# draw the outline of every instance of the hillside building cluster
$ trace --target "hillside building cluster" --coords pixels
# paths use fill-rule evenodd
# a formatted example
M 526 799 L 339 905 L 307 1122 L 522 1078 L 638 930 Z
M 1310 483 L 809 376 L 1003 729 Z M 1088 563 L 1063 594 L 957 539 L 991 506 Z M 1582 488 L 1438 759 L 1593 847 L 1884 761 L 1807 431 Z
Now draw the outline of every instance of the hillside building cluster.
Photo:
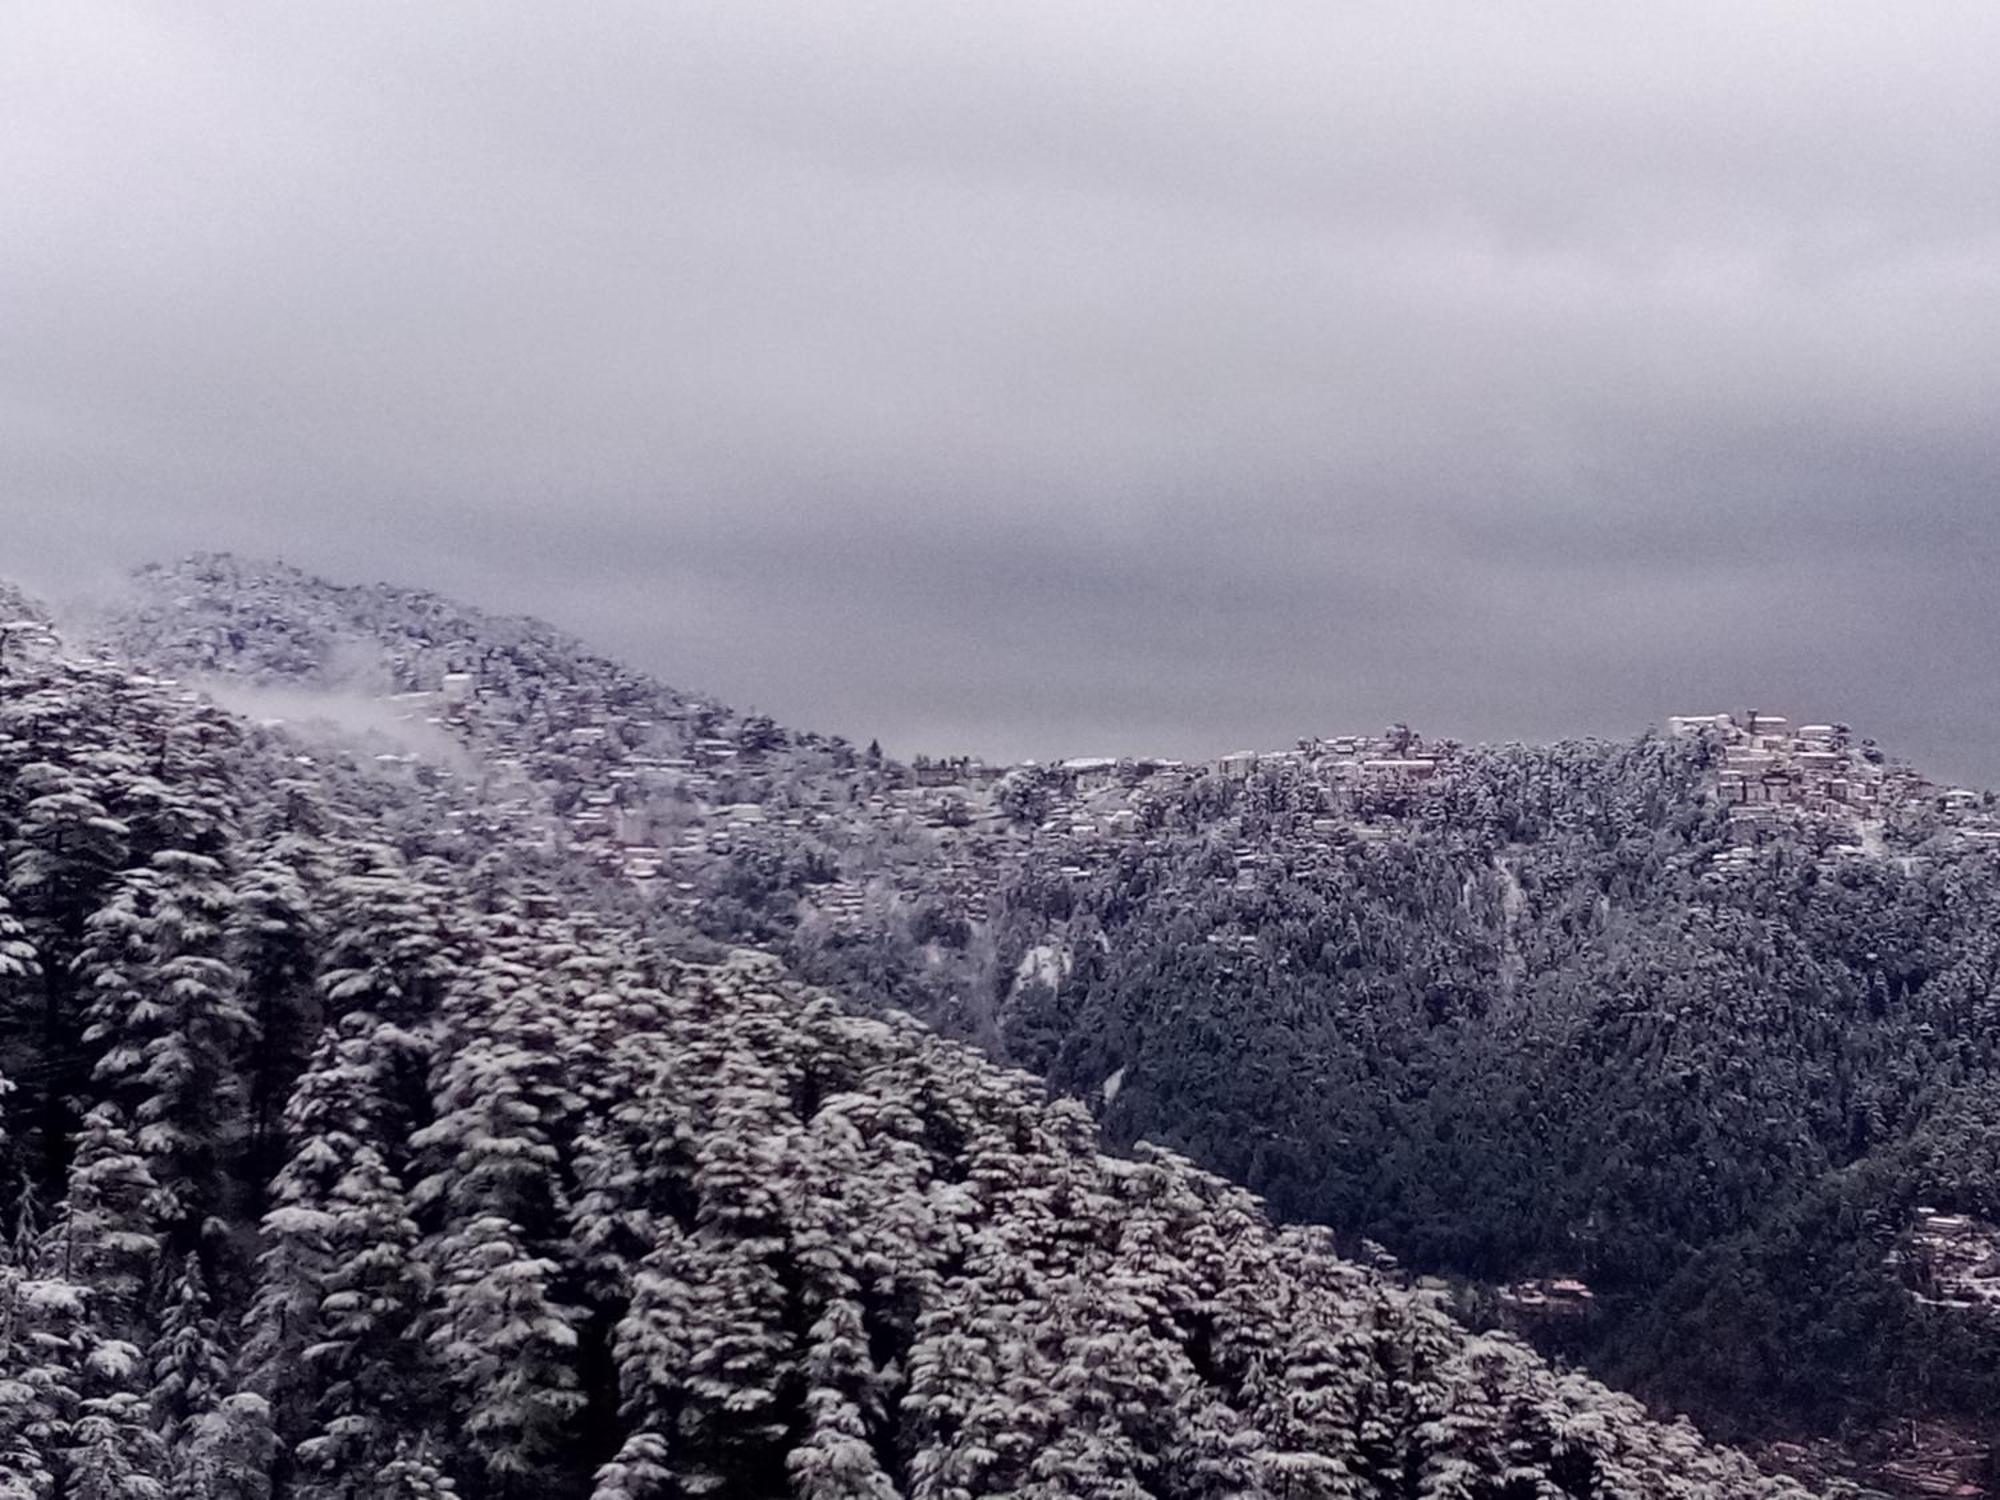
M 1892 820 L 1910 828 L 1929 822 L 1964 843 L 2000 846 L 2000 816 L 1991 794 L 1938 785 L 1882 753 L 1872 740 L 1856 740 L 1847 725 L 1839 723 L 1793 723 L 1783 716 L 1751 712 L 1674 716 L 1666 721 L 1670 735 L 1711 738 L 1721 753 L 1714 785 L 1742 848 L 1749 849 L 1768 831 L 1789 823 L 1817 822 L 1836 839 L 1827 851 L 1835 856 L 1858 857 L 1882 853 L 1882 830 Z
M 573 846 L 659 903 L 691 914 L 714 895 L 717 863 L 798 865 L 801 914 L 839 932 L 881 926 L 917 899 L 943 924 L 979 921 L 1012 873 L 1036 860 L 1062 879 L 1083 879 L 1148 838 L 1163 809 L 1203 777 L 1242 781 L 1264 772 L 1302 776 L 1326 788 L 1325 812 L 1296 828 L 1282 851 L 1247 845 L 1230 851 L 1240 883 L 1253 883 L 1279 863 L 1290 869 L 1341 840 L 1388 840 L 1425 784 L 1447 772 L 1461 748 L 1396 725 L 1378 734 L 1310 737 L 1285 750 L 1232 752 L 1209 761 L 1095 757 L 1001 766 L 966 757 L 899 762 L 831 738 L 789 735 L 769 722 L 636 683 L 611 685 L 545 680 L 532 704 L 519 701 L 502 674 L 469 662 L 397 695 L 408 715 L 479 748 L 489 787 L 477 819 L 540 824 L 539 840 Z M 1777 715 L 1718 713 L 1670 717 L 1666 732 L 1715 742 L 1714 796 L 1725 806 L 1737 841 L 1721 862 L 1746 864 L 1759 841 L 1782 825 L 1815 822 L 1826 831 L 1829 858 L 1880 855 L 1887 823 L 1928 820 L 1963 842 L 2000 847 L 2000 816 L 1990 796 L 1933 784 L 1836 722 L 1795 724 Z M 558 788 L 553 819 L 546 790 Z
M 736 899 L 752 906 L 789 891 L 802 922 L 837 935 L 907 924 L 945 932 L 988 916 L 1007 883 L 1026 877 L 1081 881 L 1137 849 L 1156 847 L 1163 820 L 1207 778 L 1249 789 L 1262 777 L 1313 790 L 1265 834 L 1224 851 L 1222 869 L 1245 887 L 1285 876 L 1307 878 L 1343 844 L 1391 841 L 1466 749 L 1395 724 L 1380 733 L 1305 737 L 1288 749 L 1233 752 L 1208 761 L 1095 757 L 1013 765 L 920 756 L 908 763 L 669 689 L 531 623 L 464 617 L 431 596 L 333 590 L 328 610 L 373 613 L 389 647 L 359 678 L 408 726 L 408 743 L 387 754 L 431 800 L 437 823 L 475 841 L 580 855 L 654 907 L 703 923 L 706 908 Z M 1738 837 L 1724 863 L 1752 861 L 1756 844 L 1785 824 L 1816 823 L 1829 857 L 1878 856 L 1938 832 L 2000 848 L 2000 818 L 1990 796 L 1932 784 L 1836 723 L 1799 724 L 1763 712 L 1677 715 L 1667 732 L 1714 743 L 1713 791 Z M 222 620 L 180 619 L 185 656 L 226 676 L 290 678 L 324 664 L 333 648 L 275 581 L 239 579 Z

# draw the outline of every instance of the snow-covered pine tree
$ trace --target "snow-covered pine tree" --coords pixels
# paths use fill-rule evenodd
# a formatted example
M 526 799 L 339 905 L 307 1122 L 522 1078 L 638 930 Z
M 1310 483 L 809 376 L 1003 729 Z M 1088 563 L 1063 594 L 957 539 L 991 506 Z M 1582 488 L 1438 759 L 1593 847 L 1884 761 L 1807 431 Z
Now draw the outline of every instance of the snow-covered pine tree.
M 577 1076 L 583 1089 L 603 1095 L 600 1106 L 586 1112 L 575 1146 L 577 1190 L 573 1196 L 570 1230 L 587 1295 L 597 1305 L 622 1316 L 636 1267 L 657 1241 L 660 1224 L 669 1221 L 691 1230 L 694 1218 L 694 1135 L 673 1049 L 658 1045 L 656 1013 L 578 1060 L 588 1064 Z
M 1369 1357 L 1358 1407 L 1356 1454 L 1361 1472 L 1381 1483 L 1384 1476 L 1410 1473 L 1423 1462 L 1425 1443 L 1421 1429 L 1449 1400 L 1445 1393 L 1456 1378 L 1452 1362 L 1467 1336 L 1430 1298 L 1397 1296 L 1381 1281 L 1365 1282 L 1351 1266 L 1333 1260 L 1326 1249 L 1327 1231 L 1288 1229 L 1282 1238 L 1289 1245 L 1308 1235 L 1317 1249 L 1309 1264 L 1314 1275 L 1332 1285 L 1349 1282 L 1350 1292 L 1335 1305 L 1343 1331 L 1364 1330 Z
M 908 1455 L 907 1492 L 911 1500 L 949 1500 L 978 1493 L 986 1468 L 997 1455 L 965 1439 L 968 1424 L 981 1403 L 992 1398 L 998 1384 L 1000 1359 L 1005 1357 L 1005 1333 L 988 1318 L 976 1285 L 960 1277 L 947 1277 L 920 1317 L 907 1365 L 907 1380 L 901 1400 L 901 1428 Z
M 554 1475 L 577 1463 L 574 1423 L 584 1401 L 575 1372 L 577 1312 L 551 1295 L 557 1265 L 528 1252 L 517 1237 L 516 1226 L 498 1214 L 481 1214 L 462 1226 L 440 1249 L 440 1310 L 429 1343 L 445 1376 L 457 1386 L 457 1412 L 467 1444 L 485 1466 L 492 1494 L 505 1500 L 550 1492 Z
M 1091 1419 L 1073 1400 L 1082 1391 L 1061 1389 L 1065 1370 L 1085 1387 L 1093 1377 L 1083 1366 L 1091 1357 L 1080 1346 L 1105 1329 L 1094 1313 L 1089 1333 L 1069 1322 L 1069 1299 L 1078 1277 L 1095 1264 L 1102 1247 L 1093 1241 L 1110 1223 L 1092 1155 L 1087 1166 L 1075 1153 L 1088 1116 L 1063 1102 L 1037 1110 L 1031 1089 L 1014 1077 L 985 1078 L 972 1094 L 976 1112 L 962 1156 L 973 1219 L 965 1227 L 964 1271 L 977 1296 L 966 1312 L 972 1327 L 981 1331 L 994 1374 L 991 1384 L 965 1392 L 959 1429 L 949 1443 L 957 1464 L 979 1474 L 979 1483 L 1002 1490 L 1041 1481 L 1036 1469 L 1060 1434 L 1089 1426 Z M 1089 1462 L 1124 1440 L 1115 1432 L 1102 1434 Z
M 334 1213 L 336 1188 L 365 1145 L 373 1144 L 380 1129 L 379 1066 L 369 1047 L 374 1018 L 357 1013 L 324 1030 L 284 1112 L 292 1153 L 271 1189 L 272 1207 L 264 1214 L 258 1272 L 238 1358 L 237 1385 L 269 1401 L 274 1429 L 285 1452 L 311 1430 L 316 1408 L 316 1390 L 304 1354 L 324 1337 L 326 1284 L 337 1268 Z
M 129 857 L 131 829 L 106 809 L 103 781 L 80 767 L 44 761 L 25 765 L 16 773 L 13 792 L 22 802 L 8 873 L 9 888 L 18 911 L 38 946 L 70 958 L 82 938 L 85 924 L 108 883 Z
M 44 1208 L 32 1168 L 24 1166 L 20 1171 L 13 1197 L 10 1231 L 4 1261 L 25 1271 L 35 1263 L 37 1245 L 43 1228 Z M 0 1097 L 4 1097 L 6 1089 L 0 1089 Z
M 580 1310 L 564 1294 L 578 1276 L 554 1257 L 575 1253 L 567 1238 L 568 1194 L 556 1141 L 572 1141 L 579 1098 L 567 1087 L 554 1012 L 532 970 L 490 951 L 446 1001 L 447 1043 L 454 1048 L 436 1069 L 433 1092 L 439 1117 L 412 1139 L 429 1171 L 415 1195 L 419 1212 L 435 1213 L 449 1228 L 424 1247 L 437 1279 L 438 1304 L 424 1326 L 443 1373 L 456 1389 L 455 1415 L 500 1494 L 541 1493 L 555 1481 L 551 1470 L 578 1464 L 576 1419 L 584 1403 L 577 1368 Z
M 454 1500 L 459 1493 L 456 1483 L 440 1469 L 427 1439 L 404 1443 L 394 1458 L 382 1469 L 369 1493 L 371 1500 Z
M 699 1261 L 676 1223 L 669 1220 L 660 1224 L 657 1243 L 633 1272 L 630 1305 L 616 1328 L 613 1348 L 617 1364 L 623 1441 L 615 1456 L 597 1471 L 592 1500 L 666 1500 L 676 1494 L 679 1418 L 684 1402 L 684 1386 L 694 1353 L 697 1290 L 688 1277 Z
M 1164 1459 L 1160 1490 L 1181 1500 L 1271 1500 L 1272 1492 L 1262 1480 L 1263 1437 L 1239 1411 L 1208 1393 L 1195 1393 L 1177 1415 L 1173 1443 Z
M 790 1132 L 786 1141 L 793 1162 L 785 1174 L 793 1194 L 790 1259 L 799 1283 L 803 1318 L 809 1320 L 802 1367 L 806 1382 L 806 1429 L 787 1462 L 800 1500 L 896 1500 L 896 1487 L 880 1461 L 888 1387 L 872 1358 L 862 1304 L 862 1260 L 868 1241 L 855 1230 L 874 1213 L 855 1191 L 867 1178 L 862 1134 L 845 1109 L 855 1096 L 841 1093 L 823 1101 L 804 1129 Z
M 424 868 L 413 867 L 388 845 L 355 845 L 345 854 L 346 869 L 334 877 L 331 893 L 338 918 L 330 937 L 321 983 L 330 1015 L 367 1011 L 389 1026 L 406 1030 L 426 1024 L 436 1013 L 461 959 L 449 896 Z
M 27 1346 L 34 1371 L 20 1381 L 52 1424 L 45 1439 L 58 1456 L 53 1469 L 70 1494 L 125 1497 L 154 1495 L 166 1472 L 166 1449 L 152 1429 L 142 1348 L 159 1251 L 152 1213 L 158 1188 L 114 1105 L 103 1104 L 86 1115 L 62 1203 L 36 1249 L 35 1280 L 19 1283 L 29 1308 Z
M 25 993 L 41 975 L 38 955 L 4 890 L 0 890 L 0 1016 L 14 1014 L 25 998 Z
M 375 1094 L 381 1112 L 377 1138 L 386 1160 L 400 1170 L 405 1164 L 405 1144 L 432 1116 L 428 1077 L 438 1042 L 440 1005 L 461 964 L 469 959 L 460 935 L 470 924 L 440 880 L 444 872 L 407 864 L 393 847 L 361 844 L 346 852 L 347 871 L 334 879 L 331 892 L 335 914 L 320 984 L 328 1020 L 362 1019 L 377 1080 Z
M 1136 1489 L 1156 1492 L 1176 1469 L 1179 1445 L 1194 1434 L 1186 1422 L 1201 1382 L 1185 1347 L 1196 1302 L 1190 1291 L 1193 1277 L 1180 1252 L 1181 1221 L 1191 1206 L 1176 1192 L 1174 1175 L 1157 1162 L 1104 1164 L 1092 1154 L 1080 1159 L 1072 1191 L 1097 1204 L 1094 1221 L 1117 1226 L 1115 1243 L 1087 1243 L 1062 1288 L 1067 1312 L 1053 1324 L 1062 1346 L 1052 1354 L 1051 1400 L 1060 1414 L 1054 1439 L 1035 1455 L 1030 1480 L 1046 1493 L 1063 1484 L 1107 1498 Z M 1102 1201 L 1107 1189 L 1116 1193 L 1117 1203 Z
M 1479 1500 L 1506 1487 L 1507 1469 L 1502 1410 L 1494 1398 L 1489 1366 L 1500 1358 L 1499 1349 L 1475 1347 L 1453 1362 L 1441 1380 L 1427 1386 L 1419 1421 L 1413 1433 L 1416 1486 L 1418 1500 Z
M 144 1164 L 119 1126 L 113 1106 L 102 1105 L 87 1115 L 65 1202 L 42 1247 L 42 1290 L 53 1294 L 46 1305 L 68 1326 L 38 1342 L 54 1357 L 44 1368 L 74 1414 L 51 1437 L 58 1494 L 93 1500 L 155 1500 L 163 1495 L 170 1457 L 155 1428 L 145 1392 L 149 1382 L 143 1349 L 136 1341 L 158 1245 L 146 1228 L 145 1206 L 154 1190 Z
M 307 890 L 324 882 L 323 848 L 318 841 L 285 831 L 277 836 L 236 876 L 227 951 L 257 1044 L 246 1062 L 248 1133 L 245 1174 L 260 1194 L 283 1165 L 284 1147 L 282 1120 L 285 1095 L 304 1068 L 319 1021 L 319 999 L 313 982 L 318 963 L 319 925 Z
M 301 1478 L 297 1491 L 300 1500 L 355 1500 L 372 1492 L 366 1485 L 394 1458 L 404 1438 L 429 1431 L 436 1411 L 437 1375 L 424 1344 L 412 1335 L 430 1292 L 430 1274 L 418 1255 L 418 1234 L 403 1187 L 372 1141 L 361 1141 L 321 1202 L 329 1264 L 321 1277 L 316 1338 L 301 1351 L 313 1431 L 295 1446 Z
M 0 1127 L 0 1182 L 10 1183 L 12 1190 L 0 1197 L 6 1213 L 0 1219 L 0 1233 L 9 1236 L 0 1252 L 0 1261 L 21 1265 L 38 1229 L 39 1196 L 34 1172 L 28 1164 L 16 1165 L 6 1130 Z M 0 1035 L 4 1035 L 6 1023 L 34 1002 L 29 998 L 39 976 L 39 960 L 4 892 L 0 888 Z M 14 1083 L 0 1069 L 0 1126 L 4 1127 L 9 1102 L 16 1091 Z
M 159 1270 L 160 1245 L 154 1214 L 159 1187 L 115 1105 L 101 1104 L 85 1116 L 64 1196 L 38 1246 L 36 1273 L 84 1288 L 88 1296 L 91 1330 L 103 1340 L 136 1341 L 146 1337 L 150 1304 Z
M 875 1397 L 866 1338 L 858 1301 L 844 1298 L 829 1302 L 810 1326 L 804 1370 L 809 1386 L 806 1398 L 807 1432 L 790 1453 L 786 1463 L 796 1492 L 803 1500 L 897 1500 L 898 1492 L 880 1457 L 880 1420 L 862 1402 Z
M 1044 1324 L 1041 1339 L 1046 1360 L 1030 1387 L 1039 1420 L 1017 1427 L 1039 1439 L 1025 1463 L 1025 1480 L 1016 1488 L 1028 1500 L 1129 1500 L 1155 1492 L 1163 1442 L 1147 1428 L 1169 1428 L 1177 1403 L 1174 1351 L 1132 1315 L 1132 1303 L 1116 1291 L 1080 1278 L 1062 1290 L 1064 1311 Z
M 86 1094 L 90 1063 L 82 1042 L 84 1022 L 73 963 L 82 946 L 90 916 L 128 855 L 129 828 L 106 812 L 98 779 L 65 764 L 37 760 L 19 769 L 10 791 L 23 802 L 6 868 L 7 887 L 15 913 L 39 958 L 39 984 L 16 977 L 0 994 L 0 1070 L 16 1087 L 8 1109 L 13 1136 L 34 1170 L 38 1186 L 51 1200 L 61 1192 L 76 1120 L 72 1102 Z
M 1044 1368 L 1035 1344 L 1047 1310 L 1041 1298 L 1053 1288 L 1037 1275 L 1029 1240 L 1047 1228 L 1039 1162 L 1026 1161 L 1015 1149 L 1034 1128 L 1016 1107 L 1026 1102 L 1015 1078 L 970 1079 L 963 1051 L 909 1027 L 907 1058 L 871 1076 L 891 1080 L 918 1115 L 935 1177 L 927 1199 L 937 1234 L 952 1250 L 918 1318 L 907 1358 L 907 1378 L 900 1404 L 911 1500 L 944 1500 L 1025 1478 L 1025 1466 L 1055 1418 L 1045 1399 Z
M 77 1284 L 60 1278 L 32 1276 L 16 1265 L 0 1273 L 0 1496 L 8 1500 L 45 1500 L 55 1492 L 61 1454 L 70 1444 L 70 1434 L 84 1396 L 84 1362 L 90 1346 L 86 1293 Z
M 199 1257 L 189 1252 L 170 1288 L 149 1359 L 152 1382 L 148 1396 L 152 1419 L 172 1450 L 182 1449 L 193 1426 L 214 1410 L 229 1391 L 229 1362 L 220 1343 Z
M 165 1500 L 170 1459 L 165 1445 L 153 1429 L 145 1398 L 127 1385 L 140 1371 L 138 1352 L 131 1344 L 117 1341 L 99 1344 L 86 1366 L 99 1393 L 85 1397 L 70 1434 L 70 1446 L 64 1453 L 69 1475 L 63 1493 L 77 1500 Z
M 157 1215 L 179 1250 L 194 1248 L 202 1221 L 220 1201 L 225 1156 L 239 1132 L 240 1091 L 236 1062 L 251 1026 L 236 991 L 236 975 L 222 953 L 232 899 L 218 860 L 178 848 L 157 851 L 147 866 L 126 872 L 88 924 L 88 937 L 77 967 L 90 986 L 85 1043 L 99 1049 L 93 1078 L 136 1124 L 139 1144 L 162 1190 Z
M 169 1500 L 270 1500 L 272 1493 L 271 1475 L 277 1459 L 277 1441 L 271 1425 L 269 1404 L 255 1393 L 241 1392 L 223 1398 L 191 1422 L 174 1454 L 175 1465 L 169 1488 Z
M 1288 1231 L 1293 1275 L 1277 1283 L 1286 1293 L 1283 1301 L 1260 1312 L 1276 1321 L 1265 1333 L 1271 1344 L 1254 1358 L 1243 1389 L 1264 1444 L 1259 1456 L 1264 1485 L 1281 1500 L 1355 1500 L 1371 1493 L 1376 1482 L 1388 1482 L 1393 1469 L 1372 1470 L 1360 1436 L 1371 1378 L 1369 1342 L 1362 1330 L 1367 1312 L 1322 1231 Z
M 724 1065 L 713 1116 L 699 1151 L 695 1186 L 699 1205 L 695 1233 L 685 1241 L 691 1260 L 680 1272 L 693 1293 L 681 1422 L 682 1484 L 690 1493 L 761 1496 L 785 1493 L 782 1438 L 795 1419 L 802 1390 L 785 1280 L 786 1198 L 782 1141 L 787 1111 L 780 1080 L 755 1055 L 737 1050 Z
M 574 999 L 573 1012 L 586 1018 L 584 1033 L 568 1052 L 580 1090 L 589 1101 L 577 1130 L 568 1240 L 581 1307 L 579 1364 L 587 1406 L 579 1418 L 587 1452 L 612 1454 L 632 1429 L 621 1422 L 624 1323 L 634 1310 L 640 1266 L 657 1245 L 679 1238 L 694 1225 L 694 1142 L 686 1090 L 678 1083 L 678 1051 L 662 1033 L 661 996 L 630 978 L 604 975 L 604 985 Z

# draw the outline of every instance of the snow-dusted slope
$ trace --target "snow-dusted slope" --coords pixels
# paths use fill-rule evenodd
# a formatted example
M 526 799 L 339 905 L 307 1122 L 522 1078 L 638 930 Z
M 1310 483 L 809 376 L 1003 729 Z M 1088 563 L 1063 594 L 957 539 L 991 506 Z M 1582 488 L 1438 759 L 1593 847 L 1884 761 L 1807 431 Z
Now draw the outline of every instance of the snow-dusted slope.
M 400 768 L 322 753 L 214 710 L 180 687 L 110 664 L 47 659 L 9 666 L 0 700 L 0 1030 L 14 1233 L 0 1265 L 0 1472 L 17 1495 L 586 1496 L 1308 1495 L 1755 1495 L 1786 1487 L 1506 1339 L 1472 1337 L 1397 1279 L 1337 1259 L 1315 1232 L 1273 1230 L 1252 1198 L 1162 1152 L 1123 1162 L 1099 1155 L 1087 1114 L 910 1021 L 855 1018 L 760 954 L 695 965 L 662 950 L 619 913 L 557 901 L 495 849 L 410 851 L 380 835 L 385 808 L 417 820 L 425 803 Z

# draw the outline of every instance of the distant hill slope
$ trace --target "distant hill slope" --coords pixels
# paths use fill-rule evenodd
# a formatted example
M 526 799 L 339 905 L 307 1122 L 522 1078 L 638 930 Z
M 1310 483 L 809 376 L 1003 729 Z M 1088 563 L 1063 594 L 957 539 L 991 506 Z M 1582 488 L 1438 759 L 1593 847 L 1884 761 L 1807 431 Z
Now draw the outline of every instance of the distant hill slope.
M 1471 1335 L 1402 1281 L 1337 1258 L 1319 1231 L 1272 1229 L 1253 1198 L 1167 1153 L 1100 1156 L 1088 1114 L 907 1019 L 858 1018 L 756 954 L 691 964 L 648 938 L 638 916 L 553 888 L 547 852 L 428 823 L 453 795 L 439 776 L 220 712 L 184 688 L 112 662 L 65 659 L 44 635 L 0 672 L 0 1033 L 7 1224 L 0 1260 L 0 1493 L 25 1496 L 349 1497 L 976 1496 L 1695 1496 L 1799 1493 L 1505 1337 Z
M 1433 747 L 1404 731 L 1372 749 L 1338 745 L 1199 768 L 1147 761 L 1005 768 L 888 759 L 687 697 L 585 652 L 545 626 L 495 619 L 407 590 L 338 588 L 293 572 L 211 557 L 151 573 L 111 636 L 120 651 L 164 669 L 267 682 L 373 683 L 470 754 L 465 766 L 393 766 L 422 800 L 403 820 L 410 847 L 476 859 L 669 933 L 759 944 L 864 1009 L 902 1008 L 1040 1074 L 1093 1108 L 1113 1142 L 1159 1140 L 1267 1195 L 1281 1215 L 1380 1240 L 1415 1269 L 1456 1277 L 1468 1316 L 1511 1326 L 1741 1438 L 1840 1432 L 1920 1412 L 1979 1430 L 2000 1394 L 2000 1322 L 1979 1299 L 1939 1293 L 1918 1210 L 1965 1215 L 2000 1248 L 2000 1179 L 1987 1144 L 2000 1120 L 1992 1017 L 2000 904 L 1993 849 L 1960 835 L 1982 799 L 1910 794 L 1852 822 L 1742 820 L 1724 805 L 1763 753 L 1707 734 L 1533 747 Z M 1341 781 L 1336 757 L 1382 756 L 1360 784 Z M 1552 1304 L 1539 1283 L 1583 1283 Z

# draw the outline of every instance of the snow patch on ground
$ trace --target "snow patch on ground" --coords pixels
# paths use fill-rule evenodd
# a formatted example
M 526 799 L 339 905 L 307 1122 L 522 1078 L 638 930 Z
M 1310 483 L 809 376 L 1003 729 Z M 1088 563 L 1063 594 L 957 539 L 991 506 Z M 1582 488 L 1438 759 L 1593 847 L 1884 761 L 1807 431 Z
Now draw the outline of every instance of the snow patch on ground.
M 1057 988 L 1070 973 L 1073 961 L 1067 950 L 1059 945 L 1042 944 L 1029 949 L 1023 956 L 1016 972 L 1016 985 L 1039 983 L 1051 989 Z

